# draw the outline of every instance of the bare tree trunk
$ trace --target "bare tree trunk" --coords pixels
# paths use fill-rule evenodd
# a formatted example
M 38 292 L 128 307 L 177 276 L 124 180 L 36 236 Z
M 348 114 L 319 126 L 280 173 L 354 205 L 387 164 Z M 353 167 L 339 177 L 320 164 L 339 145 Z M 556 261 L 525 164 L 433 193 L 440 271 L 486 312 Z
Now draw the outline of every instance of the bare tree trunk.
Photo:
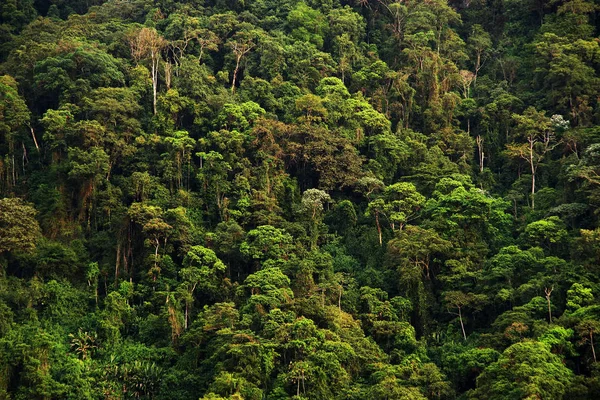
M 232 85 L 231 89 L 232 95 L 235 91 L 235 86 L 239 69 L 240 62 L 241 60 L 241 56 L 238 56 L 236 59 L 236 66 L 234 71 Z
M 597 362 L 597 360 L 594 346 L 593 337 L 593 330 L 590 330 L 590 341 L 593 355 L 594 361 L 595 362 Z
M 536 172 L 532 173 L 532 179 L 531 198 L 531 207 L 533 211 L 535 208 L 535 183 L 536 179 L 535 177 L 535 173 Z
M 165 79 L 165 83 L 168 91 L 171 87 L 172 65 L 169 62 L 165 62 L 164 65 Z
M 158 266 L 158 255 L 160 244 L 160 242 L 158 238 L 156 238 L 155 241 L 156 244 L 155 249 L 154 266 L 156 269 Z
M 484 168 L 484 161 L 485 155 L 483 149 L 483 139 L 479 134 L 476 139 L 477 146 L 478 148 L 480 173 L 482 173 Z
M 535 162 L 533 154 L 533 147 L 534 141 L 531 137 L 529 140 L 530 145 L 529 148 L 529 152 L 530 152 L 528 161 L 530 165 L 531 169 L 532 178 L 531 199 L 531 205 L 532 211 L 535 207 L 535 181 L 536 169 Z
M 458 307 L 459 314 L 459 318 L 463 335 L 463 337 L 466 342 L 467 339 L 466 334 L 462 317 L 461 307 Z
M 545 288 L 545 293 L 548 307 L 549 319 L 549 323 L 552 324 L 551 302 L 551 294 L 553 290 L 553 286 L 552 288 Z
M 121 242 L 119 241 L 117 245 L 116 259 L 115 268 L 115 289 L 117 286 L 118 282 L 118 278 L 120 263 L 121 246 Z
M 28 125 L 29 127 L 31 132 L 32 138 L 36 147 L 36 148 L 38 152 L 40 151 L 39 147 L 34 131 L 33 127 L 29 124 Z
M 15 156 L 13 151 L 12 158 L 12 186 L 15 186 L 16 184 L 16 169 L 15 164 L 16 166 L 15 160 Z
M 184 325 L 184 329 L 187 329 L 188 327 L 188 315 L 189 305 L 187 301 L 186 300 L 185 314 Z
M 153 52 L 152 54 L 152 58 L 151 62 L 152 66 L 152 71 L 153 97 L 153 112 L 155 116 L 157 112 L 157 95 L 158 73 L 158 59 L 157 55 Z
M 379 220 L 379 212 L 376 211 L 375 215 L 376 219 L 376 224 L 378 232 L 379 237 L 379 241 L 381 247 L 382 245 L 382 232 Z

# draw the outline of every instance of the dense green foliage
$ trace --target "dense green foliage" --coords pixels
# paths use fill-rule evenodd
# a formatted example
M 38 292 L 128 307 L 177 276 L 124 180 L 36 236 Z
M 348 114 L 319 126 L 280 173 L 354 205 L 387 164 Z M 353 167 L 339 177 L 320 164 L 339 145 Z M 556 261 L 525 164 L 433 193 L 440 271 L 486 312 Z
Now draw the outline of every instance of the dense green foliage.
M 488 0 L 482 1 L 410 0 L 258 0 L 238 1 L 216 0 L 5 0 L 0 2 L 0 398 L 5 399 L 446 399 L 600 399 L 600 371 L 596 353 L 600 320 L 600 46 L 600 6 L 593 0 Z

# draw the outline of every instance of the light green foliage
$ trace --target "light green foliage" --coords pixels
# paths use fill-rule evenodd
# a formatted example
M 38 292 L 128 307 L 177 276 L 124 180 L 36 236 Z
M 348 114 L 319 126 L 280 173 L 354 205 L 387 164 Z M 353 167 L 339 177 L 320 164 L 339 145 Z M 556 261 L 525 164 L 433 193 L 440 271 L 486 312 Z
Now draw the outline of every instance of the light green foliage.
M 578 309 L 591 303 L 594 299 L 591 289 L 584 286 L 578 283 L 574 283 L 571 287 L 567 292 L 567 309 L 572 312 L 578 310 Z
M 537 397 L 552 399 L 561 399 L 566 393 L 572 377 L 572 372 L 565 367 L 559 357 L 550 352 L 550 346 L 539 342 L 532 341 L 514 344 L 504 351 L 498 360 L 486 368 L 477 380 L 477 388 L 474 393 L 475 397 L 484 397 L 490 399 L 530 398 Z
M 179 272 L 184 284 L 188 286 L 189 290 L 192 295 L 196 288 L 200 289 L 204 294 L 217 295 L 220 288 L 221 280 L 226 268 L 222 261 L 218 259 L 215 253 L 210 249 L 200 246 L 192 246 L 183 259 L 183 267 Z
M 300 208 L 300 212 L 306 215 L 311 222 L 310 224 L 311 240 L 311 247 L 312 249 L 316 248 L 319 235 L 319 228 L 323 217 L 324 207 L 327 204 L 331 201 L 331 197 L 324 191 L 317 189 L 308 189 L 303 193 Z
M 431 199 L 427 201 L 426 210 L 431 216 L 431 225 L 444 233 L 445 238 L 453 238 L 454 243 L 458 244 L 469 257 L 480 258 L 487 252 L 488 246 L 496 247 L 506 241 L 507 232 L 511 222 L 509 215 L 505 211 L 507 204 L 501 199 L 492 197 L 483 190 L 473 187 L 469 180 L 464 180 L 464 176 L 455 175 L 451 178 L 442 178 L 437 185 Z
M 39 225 L 35 218 L 36 210 L 30 205 L 17 198 L 5 198 L 0 200 L 0 253 L 18 251 L 30 251 L 34 249 L 36 241 L 41 234 Z
M 291 10 L 287 18 L 287 24 L 290 28 L 292 37 L 297 40 L 312 43 L 318 48 L 322 48 L 325 34 L 328 27 L 327 26 L 325 17 L 317 10 L 313 9 L 303 2 L 299 2 L 295 9 Z
M 260 107 L 257 103 L 251 101 L 239 104 L 225 104 L 216 119 L 217 127 L 230 130 L 236 129 L 242 131 L 246 131 L 252 123 L 265 113 L 264 109 Z
M 17 131 L 29 124 L 30 114 L 29 110 L 18 92 L 17 82 L 10 75 L 0 76 L 0 102 L 0 131 L 9 138 L 16 134 Z
M 246 308 L 247 310 L 261 314 L 267 313 L 271 310 L 289 305 L 292 301 L 294 296 L 292 291 L 289 289 L 290 281 L 288 277 L 282 273 L 280 269 L 276 268 L 267 268 L 257 272 L 248 276 L 239 290 L 250 295 Z
M 251 259 L 263 261 L 271 259 L 275 260 L 289 257 L 289 252 L 292 248 L 292 237 L 285 231 L 266 224 L 248 232 L 246 239 L 240 246 L 240 250 L 243 255 Z
M 532 246 L 536 246 L 543 247 L 547 249 L 554 249 L 559 248 L 564 244 L 568 237 L 568 234 L 561 220 L 556 215 L 548 218 L 528 224 L 525 228 L 523 235 L 526 243 Z

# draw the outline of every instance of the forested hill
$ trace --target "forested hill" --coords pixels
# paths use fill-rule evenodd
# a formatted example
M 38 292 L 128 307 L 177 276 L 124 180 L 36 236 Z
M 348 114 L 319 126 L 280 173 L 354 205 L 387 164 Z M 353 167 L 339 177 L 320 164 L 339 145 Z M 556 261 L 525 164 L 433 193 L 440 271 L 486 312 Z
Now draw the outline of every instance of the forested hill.
M 600 233 L 600 0 L 591 0 L 263 0 L 1 0 L 0 5 L 0 399 L 313 400 L 475 399 L 490 400 L 600 399 Z

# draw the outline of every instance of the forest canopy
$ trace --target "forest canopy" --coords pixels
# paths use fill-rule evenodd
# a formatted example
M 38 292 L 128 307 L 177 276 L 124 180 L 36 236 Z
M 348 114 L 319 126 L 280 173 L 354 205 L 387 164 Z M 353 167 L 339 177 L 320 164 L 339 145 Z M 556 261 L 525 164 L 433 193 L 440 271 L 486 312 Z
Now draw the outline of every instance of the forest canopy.
M 171 400 L 392 399 L 600 399 L 600 366 L 596 352 L 600 325 L 600 6 L 593 0 L 277 0 L 51 0 L 5 0 L 0 3 L 0 399 L 167 399 Z

